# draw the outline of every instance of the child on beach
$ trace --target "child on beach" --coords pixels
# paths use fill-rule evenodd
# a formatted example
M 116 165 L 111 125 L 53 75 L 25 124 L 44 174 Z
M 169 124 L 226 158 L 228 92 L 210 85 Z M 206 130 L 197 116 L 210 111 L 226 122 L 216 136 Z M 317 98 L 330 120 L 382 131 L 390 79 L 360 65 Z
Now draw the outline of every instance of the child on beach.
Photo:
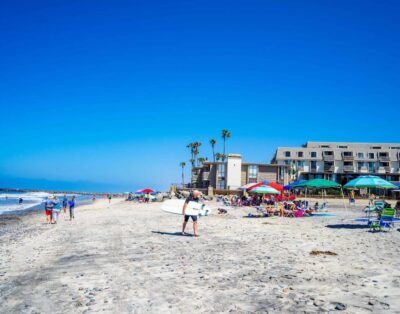
M 75 196 L 72 196 L 71 200 L 68 202 L 69 206 L 70 222 L 73 218 L 74 220 L 74 216 L 75 200 Z

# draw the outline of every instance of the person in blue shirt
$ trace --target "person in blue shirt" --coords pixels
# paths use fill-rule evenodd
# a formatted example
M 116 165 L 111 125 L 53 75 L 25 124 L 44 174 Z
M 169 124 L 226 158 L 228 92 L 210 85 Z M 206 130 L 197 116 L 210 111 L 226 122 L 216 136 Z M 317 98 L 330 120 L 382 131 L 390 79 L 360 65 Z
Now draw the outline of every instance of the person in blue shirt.
M 74 219 L 74 215 L 75 201 L 75 196 L 72 196 L 71 200 L 68 203 L 69 207 L 70 221 L 73 219 Z
M 49 196 L 45 203 L 45 210 L 46 218 L 46 222 L 50 224 L 51 223 L 53 222 L 52 216 L 52 212 L 55 205 L 55 203 L 52 196 Z

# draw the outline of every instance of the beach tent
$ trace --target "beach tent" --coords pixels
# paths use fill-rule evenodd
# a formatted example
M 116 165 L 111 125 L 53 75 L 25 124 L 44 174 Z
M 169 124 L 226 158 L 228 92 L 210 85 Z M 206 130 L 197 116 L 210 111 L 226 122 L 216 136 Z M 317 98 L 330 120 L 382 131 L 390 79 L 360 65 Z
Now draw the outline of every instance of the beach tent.
M 298 180 L 296 181 L 284 186 L 284 189 L 287 190 L 292 190 L 290 189 L 294 188 L 295 185 L 305 182 L 307 180 Z
M 243 190 L 248 190 L 252 188 L 254 188 L 261 185 L 259 184 L 261 183 L 251 183 L 247 184 L 243 186 L 242 186 L 238 189 Z
M 345 209 L 347 210 L 347 207 L 344 198 L 343 190 L 341 185 L 334 181 L 323 179 L 311 179 L 313 180 L 308 180 L 292 186 L 292 188 L 305 188 L 305 198 L 307 198 L 307 189 L 321 189 L 323 197 L 325 197 L 326 193 L 326 189 L 333 188 L 337 188 L 341 190 L 341 193 Z M 325 191 L 325 196 L 324 194 Z

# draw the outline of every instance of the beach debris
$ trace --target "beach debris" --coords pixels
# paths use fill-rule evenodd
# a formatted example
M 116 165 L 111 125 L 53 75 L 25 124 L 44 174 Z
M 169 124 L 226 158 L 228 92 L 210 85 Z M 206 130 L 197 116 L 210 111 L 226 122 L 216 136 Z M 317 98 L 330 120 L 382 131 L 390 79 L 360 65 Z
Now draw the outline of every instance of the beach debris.
M 227 210 L 222 208 L 218 208 L 218 214 L 227 214 Z
M 337 304 L 336 302 L 335 310 L 337 310 L 342 311 L 347 309 L 347 306 L 345 304 L 338 302 Z
M 272 223 L 268 222 L 264 222 L 261 224 L 268 225 L 275 225 Z
M 330 251 L 313 250 L 310 253 L 310 255 L 316 256 L 319 255 L 325 255 L 334 256 L 338 255 L 337 253 Z

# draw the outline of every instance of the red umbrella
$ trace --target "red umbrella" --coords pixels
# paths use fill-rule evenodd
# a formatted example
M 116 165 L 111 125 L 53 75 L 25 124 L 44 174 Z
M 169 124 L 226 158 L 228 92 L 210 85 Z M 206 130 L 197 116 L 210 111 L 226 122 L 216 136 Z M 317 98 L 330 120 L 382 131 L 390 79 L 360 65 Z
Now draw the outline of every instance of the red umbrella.
M 267 184 L 269 186 L 281 192 L 282 194 L 284 190 L 284 187 L 281 185 L 275 182 L 271 182 Z
M 153 193 L 154 191 L 152 189 L 148 188 L 146 188 L 136 191 L 136 193 L 145 193 L 145 194 L 149 193 Z

